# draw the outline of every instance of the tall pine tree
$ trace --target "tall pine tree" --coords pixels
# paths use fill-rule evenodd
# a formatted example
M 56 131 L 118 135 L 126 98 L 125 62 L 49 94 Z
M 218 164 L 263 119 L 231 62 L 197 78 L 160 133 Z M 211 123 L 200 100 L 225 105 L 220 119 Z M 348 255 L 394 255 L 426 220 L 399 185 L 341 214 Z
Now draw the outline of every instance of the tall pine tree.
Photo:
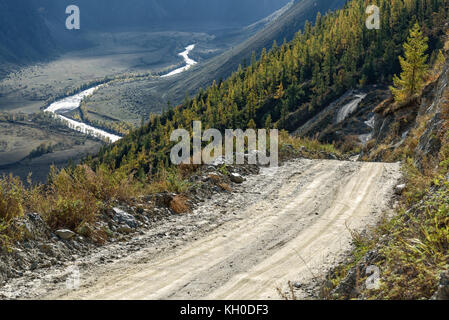
M 423 36 L 421 29 L 417 22 L 410 31 L 410 34 L 404 46 L 404 57 L 399 57 L 400 63 L 403 71 L 400 76 L 401 77 L 395 76 L 393 80 L 394 84 L 395 85 L 390 88 L 397 102 L 401 102 L 410 97 L 420 92 L 424 84 L 424 80 L 428 70 L 427 62 L 428 56 L 425 52 L 428 48 L 428 38 Z

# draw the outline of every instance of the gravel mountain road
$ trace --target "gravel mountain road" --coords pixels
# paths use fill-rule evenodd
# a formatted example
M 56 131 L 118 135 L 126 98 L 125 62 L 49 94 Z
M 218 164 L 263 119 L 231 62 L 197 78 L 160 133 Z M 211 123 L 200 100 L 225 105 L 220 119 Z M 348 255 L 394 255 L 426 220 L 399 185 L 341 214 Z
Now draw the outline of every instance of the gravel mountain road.
M 111 266 L 94 266 L 83 276 L 81 289 L 75 291 L 55 290 L 41 297 L 47 299 L 280 299 L 277 289 L 285 290 L 289 280 L 299 284 L 297 290 L 298 298 L 310 298 L 329 270 L 344 259 L 351 247 L 351 230 L 361 231 L 376 223 L 384 213 L 389 211 L 396 186 L 401 176 L 400 164 L 371 163 L 301 159 L 291 161 L 278 168 L 264 168 L 259 175 L 251 176 L 230 195 L 219 195 L 207 201 L 190 215 L 211 221 L 218 216 L 232 217 L 207 232 L 201 231 L 190 240 L 179 246 L 156 253 L 149 248 L 144 248 Z

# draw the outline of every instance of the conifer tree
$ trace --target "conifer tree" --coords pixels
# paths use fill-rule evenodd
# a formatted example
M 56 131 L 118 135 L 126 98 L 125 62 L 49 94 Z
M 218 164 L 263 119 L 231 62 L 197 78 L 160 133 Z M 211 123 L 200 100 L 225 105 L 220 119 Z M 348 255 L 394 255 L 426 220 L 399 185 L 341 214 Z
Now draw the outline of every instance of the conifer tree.
M 424 80 L 428 70 L 427 62 L 428 56 L 425 52 L 428 48 L 428 38 L 424 36 L 418 23 L 417 22 L 410 31 L 407 41 L 404 45 L 404 57 L 399 57 L 402 70 L 400 77 L 396 76 L 393 78 L 394 86 L 390 87 L 396 101 L 400 102 L 420 92 L 424 84 Z

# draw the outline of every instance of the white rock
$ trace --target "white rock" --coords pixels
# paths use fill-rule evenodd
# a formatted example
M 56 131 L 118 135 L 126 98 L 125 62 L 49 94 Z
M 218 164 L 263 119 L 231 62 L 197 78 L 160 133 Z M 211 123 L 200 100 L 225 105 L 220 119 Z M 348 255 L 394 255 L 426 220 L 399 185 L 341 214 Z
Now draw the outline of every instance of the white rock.
M 57 236 L 64 240 L 68 240 L 75 236 L 76 234 L 70 230 L 66 229 L 60 229 L 62 230 L 58 230 L 55 232 Z
M 240 184 L 244 182 L 245 180 L 240 174 L 236 173 L 232 173 L 230 176 L 230 178 L 232 182 Z
M 402 195 L 402 194 L 406 188 L 406 184 L 402 184 L 395 187 L 395 193 L 398 195 Z

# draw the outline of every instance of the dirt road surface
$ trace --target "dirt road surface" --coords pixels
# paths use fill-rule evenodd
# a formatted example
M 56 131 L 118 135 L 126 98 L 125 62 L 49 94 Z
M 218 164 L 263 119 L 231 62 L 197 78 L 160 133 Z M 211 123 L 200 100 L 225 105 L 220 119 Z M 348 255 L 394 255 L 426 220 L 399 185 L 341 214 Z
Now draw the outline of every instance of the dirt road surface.
M 245 191 L 236 194 L 226 203 L 217 206 L 217 200 L 211 200 L 192 214 L 207 216 L 210 210 L 221 210 L 223 214 L 235 215 L 235 219 L 224 224 L 204 237 L 142 264 L 126 263 L 109 271 L 104 269 L 100 274 L 93 274 L 79 291 L 52 295 L 48 298 L 108 299 L 279 299 L 276 288 L 283 288 L 288 281 L 295 281 L 309 288 L 311 282 L 321 279 L 332 266 L 341 260 L 350 247 L 351 241 L 350 230 L 361 230 L 373 223 L 386 211 L 395 186 L 400 175 L 399 165 L 393 164 L 298 160 L 277 169 L 263 169 L 261 174 L 250 178 L 243 186 Z
M 62 287 L 40 294 L 39 298 L 50 299 L 281 299 L 276 289 L 286 290 L 288 280 L 298 284 L 297 292 L 298 298 L 310 298 L 315 294 L 319 283 L 330 269 L 345 258 L 351 248 L 351 230 L 361 231 L 374 224 L 391 206 L 393 190 L 401 176 L 399 164 L 348 162 L 322 160 L 318 161 L 301 159 L 292 161 L 277 169 L 264 168 L 259 175 L 250 177 L 231 194 L 217 196 L 207 201 L 191 214 L 169 223 L 178 230 L 186 229 L 193 224 L 214 224 L 207 232 L 202 229 L 190 233 L 190 239 L 177 246 L 156 250 L 154 242 L 147 244 L 141 249 L 112 264 L 107 265 L 93 264 L 81 271 L 81 288 L 70 291 Z M 159 242 L 158 247 L 164 247 L 164 242 Z

